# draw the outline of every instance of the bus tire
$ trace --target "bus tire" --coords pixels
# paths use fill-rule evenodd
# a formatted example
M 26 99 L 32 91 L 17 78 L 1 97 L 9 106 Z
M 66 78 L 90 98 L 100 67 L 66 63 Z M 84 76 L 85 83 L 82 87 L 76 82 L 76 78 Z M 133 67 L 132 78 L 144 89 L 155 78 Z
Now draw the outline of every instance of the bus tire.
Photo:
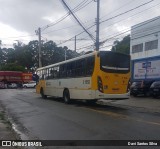
M 70 94 L 68 89 L 65 89 L 63 92 L 63 99 L 66 104 L 69 104 L 70 102 Z
M 40 93 L 42 98 L 45 99 L 47 98 L 47 95 L 44 94 L 43 88 L 41 88 Z

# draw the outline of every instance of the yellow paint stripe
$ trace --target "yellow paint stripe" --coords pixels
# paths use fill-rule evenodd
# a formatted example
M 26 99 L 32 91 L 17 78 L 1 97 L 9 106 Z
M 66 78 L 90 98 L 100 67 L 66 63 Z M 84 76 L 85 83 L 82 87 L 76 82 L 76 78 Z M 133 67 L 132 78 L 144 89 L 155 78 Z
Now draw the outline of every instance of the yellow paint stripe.
M 131 117 L 121 114 L 110 112 L 106 111 L 108 112 L 104 111 L 106 112 L 102 111 L 89 108 L 87 108 L 83 107 L 83 108 L 88 109 L 95 112 L 103 114 L 109 116 L 120 118 L 128 120 L 133 120 L 139 122 L 148 123 L 146 124 L 156 125 L 160 126 L 160 123 L 155 122 L 145 121 L 145 120 L 132 117 Z

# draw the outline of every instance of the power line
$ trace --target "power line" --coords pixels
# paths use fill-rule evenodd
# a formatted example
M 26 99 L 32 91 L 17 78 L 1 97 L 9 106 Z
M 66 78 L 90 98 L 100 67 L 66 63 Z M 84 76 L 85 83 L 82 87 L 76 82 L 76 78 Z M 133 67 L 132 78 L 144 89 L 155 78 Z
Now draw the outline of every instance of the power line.
M 89 4 L 93 1 L 91 0 L 87 3 L 88 0 L 84 3 L 83 5 L 79 6 L 79 8 L 73 10 L 73 12 L 76 12 L 87 6 Z M 86 2 L 87 4 L 85 4 Z M 85 4 L 85 5 L 84 5 Z
M 100 22 L 100 24 L 104 23 L 105 22 L 118 17 L 132 11 L 139 8 L 152 2 L 153 1 L 155 0 L 151 0 L 151 1 L 144 3 L 136 7 L 126 11 L 115 16 L 109 18 Z M 96 25 L 93 25 L 88 28 L 91 28 Z
M 116 35 L 110 37 L 106 39 L 101 42 L 103 44 L 107 41 L 114 38 L 124 34 L 126 34 L 126 33 L 131 31 L 131 29 L 129 29 L 125 31 Z M 144 25 L 148 24 L 157 20 L 160 19 L 160 17 L 156 17 L 158 18 L 153 19 L 150 21 L 148 21 L 138 26 L 133 28 L 134 29 L 136 29 Z M 92 45 L 87 46 L 85 47 L 93 46 L 93 43 Z M 83 48 L 85 48 L 84 46 Z M 157 30 L 157 32 L 158 32 L 158 31 Z M 152 34 L 153 34 L 153 33 L 152 32 Z M 149 34 L 148 33 L 148 35 L 149 35 Z M 103 47 L 103 46 L 102 45 L 102 47 Z M 80 47 L 80 49 L 81 49 L 81 48 Z M 78 49 L 77 48 L 77 50 L 78 50 Z
M 144 25 L 148 24 L 157 20 L 160 19 L 160 17 L 157 17 L 157 18 L 150 20 L 152 21 L 148 21 L 144 23 L 142 23 L 142 24 L 138 26 L 133 28 L 134 29 L 136 29 Z M 109 39 L 116 37 L 120 35 L 128 32 L 132 30 L 130 29 L 126 31 L 117 35 L 110 38 L 108 38 L 101 42 L 104 43 Z
M 36 36 L 36 34 L 30 34 L 32 35 L 23 36 L 11 37 L 1 38 L 3 39 L 16 38 L 28 37 L 32 36 Z M 95 24 L 93 25 L 86 29 L 89 29 L 93 27 L 94 25 L 95 27 Z M 82 32 L 76 35 L 79 35 L 83 33 L 85 31 Z M 67 40 L 64 41 L 67 42 Z M 73 36 L 73 38 L 74 38 L 74 37 Z M 62 44 L 62 43 L 61 42 L 61 44 Z
M 127 18 L 121 20 L 109 25 L 106 27 L 110 27 L 118 23 L 119 22 L 123 21 L 132 17 L 137 15 L 138 14 L 142 13 L 153 8 L 158 6 L 159 4 L 160 6 L 160 3 L 157 4 L 149 8 L 145 9 L 144 10 L 139 12 L 132 15 Z M 133 19 L 134 18 L 132 18 L 132 19 Z
M 89 32 L 79 20 L 69 7 L 64 0 L 62 0 L 62 1 L 64 5 L 70 12 L 74 18 L 83 29 L 90 37 L 95 43 L 95 39 L 93 35 L 89 33 Z
M 127 13 L 137 9 L 152 2 L 153 1 L 155 0 L 151 0 L 151 1 L 144 3 L 136 7 L 126 11 L 122 13 L 107 19 L 100 22 L 100 24 L 112 19 L 113 19 Z M 86 29 L 88 30 L 93 27 L 96 26 L 94 25 L 96 24 L 92 25 Z M 81 32 L 75 35 L 78 36 L 85 32 L 86 31 L 83 31 Z M 73 38 L 75 37 L 73 37 L 69 39 L 64 42 L 64 43 L 68 41 Z M 62 42 L 61 44 L 63 44 Z
M 150 9 L 158 5 L 157 4 L 151 7 L 151 8 L 146 9 L 133 15 L 131 15 L 133 16 L 142 12 Z M 95 24 L 94 25 L 92 25 L 91 26 L 87 28 L 87 30 L 95 26 Z M 78 36 L 85 32 L 84 31 L 81 32 L 75 36 Z M 135 9 L 135 8 L 131 9 L 127 11 L 132 11 L 133 9 Z M 126 19 L 121 20 L 120 21 L 116 22 L 117 23 Z M 127 12 L 123 12 L 121 15 Z M 114 18 L 119 16 L 114 16 Z M 112 19 L 113 17 L 112 18 L 109 18 L 109 20 Z M 142 4 L 142 6 L 146 3 Z M 140 6 L 138 6 L 138 9 L 141 5 Z M 68 27 L 66 29 L 71 27 Z M 148 3 L 148 2 L 147 2 Z M 128 3 L 127 4 L 128 4 Z M 121 8 L 121 7 L 120 8 Z M 137 8 L 137 7 L 136 8 Z M 130 17 L 131 17 L 131 16 Z M 101 22 L 100 22 L 101 23 Z M 114 23 L 115 24 L 115 23 Z M 111 26 L 111 25 L 110 25 Z M 72 27 L 72 26 L 71 26 Z M 64 28 L 65 29 L 65 28 Z
M 117 9 L 110 12 L 106 15 L 102 17 L 101 18 L 101 19 L 110 14 L 117 11 L 118 10 L 129 4 L 134 1 L 136 0 L 132 0 L 128 2 L 122 6 Z M 88 20 L 82 23 L 85 24 L 89 22 L 93 21 L 93 18 L 92 20 Z M 89 3 L 93 1 L 94 0 L 91 0 Z
M 102 21 L 99 23 L 103 23 L 107 21 L 115 18 L 125 14 L 139 8 L 150 3 L 154 1 L 155 0 L 151 0 L 151 1 L 144 3 L 136 7 L 124 12 L 112 17 Z
M 117 9 L 110 12 L 106 15 L 102 17 L 101 18 L 101 19 L 110 14 L 117 11 L 118 10 L 129 4 L 134 1 L 136 0 L 132 0 L 128 2 L 122 6 L 118 8 Z M 93 21 L 93 18 L 92 20 L 88 20 L 82 23 L 85 24 L 89 22 Z M 91 1 L 92 3 L 92 0 Z
M 24 37 L 36 36 L 36 34 L 24 35 L 24 36 L 17 36 L 17 37 L 6 37 L 6 38 L 1 38 L 3 40 L 3 39 L 9 39 L 9 38 L 23 38 Z M 109 21 L 111 19 L 119 16 L 119 15 L 121 15 L 127 12 L 124 12 L 116 16 L 109 18 Z M 86 29 L 89 29 L 95 26 L 95 24 L 94 25 L 92 25 Z M 76 36 L 79 36 L 80 34 L 84 33 L 84 31 L 76 35 Z M 134 8 L 127 11 L 128 12 L 131 11 L 136 8 Z M 103 23 L 104 21 L 107 21 L 108 19 L 103 21 L 103 22 L 100 22 L 100 23 Z M 85 0 L 79 4 L 79 5 L 85 1 Z M 43 34 L 47 34 L 48 32 L 47 33 L 43 33 Z M 146 2 L 148 3 L 152 1 Z M 77 8 L 78 5 L 74 9 Z M 140 7 L 141 5 L 137 7 Z M 152 7 L 155 7 L 156 5 Z M 66 29 L 71 27 L 68 27 Z M 55 31 L 58 31 L 58 30 L 55 30 Z M 145 3 L 143 4 L 142 5 L 144 5 Z M 65 29 L 64 27 L 63 29 Z M 61 30 L 60 28 L 59 30 Z M 153 0 L 152 0 L 153 1 Z M 149 9 L 150 9 L 150 8 Z M 141 12 L 140 12 L 141 13 Z M 71 26 L 72 27 L 72 26 Z
M 129 4 L 133 2 L 134 1 L 136 0 L 132 0 L 128 2 L 123 5 L 115 10 L 111 11 L 112 12 L 107 13 L 107 15 L 102 16 L 101 19 L 109 15 L 110 14 L 111 14 L 119 10 Z
M 40 28 L 43 30 L 47 28 L 55 25 L 61 22 L 67 18 L 70 14 L 70 12 L 67 13 L 56 21 Z M 75 8 L 72 9 L 73 12 L 76 12 L 80 10 L 85 7 L 92 2 L 93 1 L 91 1 L 86 4 L 86 2 L 89 0 L 83 0 L 82 2 L 78 4 Z

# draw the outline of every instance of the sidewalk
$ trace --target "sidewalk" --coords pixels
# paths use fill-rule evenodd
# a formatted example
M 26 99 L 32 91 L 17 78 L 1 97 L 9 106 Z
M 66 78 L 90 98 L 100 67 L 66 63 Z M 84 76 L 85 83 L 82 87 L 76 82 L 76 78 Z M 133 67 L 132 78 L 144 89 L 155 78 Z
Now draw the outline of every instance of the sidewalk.
M 130 99 L 120 100 L 102 100 L 98 101 L 103 103 L 101 104 L 116 106 L 118 106 L 126 108 L 132 108 L 136 109 L 134 108 L 139 109 L 145 111 L 152 112 L 156 112 L 160 113 L 160 98 L 155 98 L 157 99 L 150 97 L 132 97 L 131 95 Z

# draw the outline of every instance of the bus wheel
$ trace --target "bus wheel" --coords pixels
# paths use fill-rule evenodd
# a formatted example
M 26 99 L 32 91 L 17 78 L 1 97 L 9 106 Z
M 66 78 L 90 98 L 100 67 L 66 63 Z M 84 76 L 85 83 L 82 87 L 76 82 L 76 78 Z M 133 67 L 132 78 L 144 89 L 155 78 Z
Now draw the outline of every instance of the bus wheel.
M 65 89 L 63 93 L 63 98 L 65 103 L 68 104 L 70 103 L 70 94 L 68 89 Z
M 45 99 L 47 98 L 47 95 L 44 95 L 43 87 L 42 89 L 41 87 L 40 93 L 42 98 Z

